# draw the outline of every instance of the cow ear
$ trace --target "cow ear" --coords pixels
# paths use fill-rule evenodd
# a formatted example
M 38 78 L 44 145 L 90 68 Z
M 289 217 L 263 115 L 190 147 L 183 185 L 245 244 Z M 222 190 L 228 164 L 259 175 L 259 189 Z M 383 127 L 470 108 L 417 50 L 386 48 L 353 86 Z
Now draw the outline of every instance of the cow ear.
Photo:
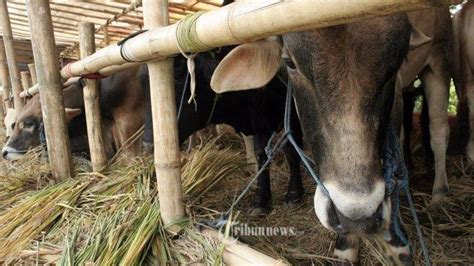
M 278 39 L 272 38 L 241 45 L 232 50 L 220 63 L 214 72 L 211 81 L 211 88 L 217 93 L 232 91 L 245 90 L 259 88 L 265 86 L 275 75 L 278 71 L 281 59 L 281 45 Z
M 81 109 L 77 109 L 65 108 L 66 117 L 66 121 L 69 122 L 74 118 L 82 113 Z
M 412 50 L 431 42 L 432 40 L 431 38 L 427 36 L 420 30 L 415 27 L 412 27 L 412 30 L 410 38 L 409 49 Z

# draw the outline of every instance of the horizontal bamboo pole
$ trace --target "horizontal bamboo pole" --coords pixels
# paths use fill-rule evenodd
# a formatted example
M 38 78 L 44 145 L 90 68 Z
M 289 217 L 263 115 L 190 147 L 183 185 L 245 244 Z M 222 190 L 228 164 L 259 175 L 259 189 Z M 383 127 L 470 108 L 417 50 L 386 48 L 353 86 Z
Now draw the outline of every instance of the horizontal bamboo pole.
M 25 90 L 20 93 L 20 97 L 22 98 L 29 97 L 33 96 L 39 92 L 39 87 L 37 83 L 35 84 L 26 90 Z M 62 87 L 65 88 L 71 85 L 76 82 L 81 78 L 79 77 L 72 77 L 74 78 L 69 78 L 67 81 L 62 84 Z
M 324 0 L 296 0 L 292 1 L 270 0 L 263 0 L 259 1 L 245 1 L 245 3 L 236 3 L 202 14 L 196 21 L 196 35 L 200 42 L 208 48 L 218 47 L 254 41 L 263 38 L 295 31 L 308 30 L 347 23 L 366 18 L 381 16 L 447 4 L 458 3 L 462 0 L 362 0 L 358 1 L 346 0 L 337 2 Z M 154 58 L 165 58 L 179 53 L 177 38 L 178 23 L 162 28 L 154 29 L 139 35 L 127 41 L 122 48 L 122 53 L 134 61 L 145 61 Z M 115 44 L 105 47 L 92 55 L 63 68 L 61 72 L 62 78 L 66 79 L 72 76 L 94 73 L 107 66 L 123 64 L 126 60 L 121 57 L 121 47 Z M 188 49 L 183 48 L 184 52 L 193 52 Z
M 277 260 L 242 243 L 231 237 L 226 238 L 220 233 L 214 230 L 208 229 L 204 229 L 201 233 L 206 236 L 213 238 L 214 240 L 222 242 L 224 245 L 223 259 L 225 264 L 230 266 L 251 265 L 273 265 L 277 266 L 284 265 L 289 265 L 281 260 Z

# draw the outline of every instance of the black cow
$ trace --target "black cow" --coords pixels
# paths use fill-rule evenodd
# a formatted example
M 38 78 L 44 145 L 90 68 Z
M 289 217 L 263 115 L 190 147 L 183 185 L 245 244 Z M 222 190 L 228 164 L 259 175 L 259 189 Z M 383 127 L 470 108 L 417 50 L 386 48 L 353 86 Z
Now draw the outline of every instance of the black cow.
M 232 92 L 217 94 L 210 89 L 210 80 L 215 69 L 219 63 L 218 58 L 223 54 L 201 53 L 195 58 L 196 68 L 196 106 L 193 102 L 188 105 L 187 101 L 190 96 L 190 90 L 184 87 L 187 74 L 186 59 L 180 55 L 174 59 L 175 82 L 176 92 L 175 96 L 178 109 L 184 92 L 184 101 L 178 123 L 180 144 L 192 134 L 210 124 L 219 124 L 223 123 L 231 126 L 238 132 L 248 135 L 254 135 L 255 149 L 259 169 L 267 158 L 264 149 L 271 135 L 282 128 L 285 102 L 286 86 L 278 78 L 274 78 L 268 85 L 261 89 L 248 91 Z M 300 160 L 294 149 L 289 144 L 284 147 L 285 154 L 289 164 L 291 173 L 288 192 L 284 200 L 289 203 L 300 201 L 304 192 L 299 169 Z M 269 172 L 267 169 L 258 180 L 258 188 L 256 196 L 254 214 L 267 214 L 271 209 L 271 193 Z M 153 142 L 151 110 L 150 105 L 146 120 L 144 138 L 145 146 L 150 146 Z M 298 143 L 302 145 L 302 135 L 297 116 L 293 109 L 292 130 Z M 149 88 L 149 80 L 147 67 L 142 67 L 140 74 L 140 79 L 143 87 Z

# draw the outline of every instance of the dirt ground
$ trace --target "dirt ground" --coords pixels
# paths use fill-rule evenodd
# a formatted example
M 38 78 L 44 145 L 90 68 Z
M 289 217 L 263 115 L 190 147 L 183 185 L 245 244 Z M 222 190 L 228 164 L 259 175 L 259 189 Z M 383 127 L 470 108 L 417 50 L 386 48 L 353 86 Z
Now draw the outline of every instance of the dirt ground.
M 448 198 L 440 208 L 433 209 L 429 206 L 434 173 L 432 166 L 424 162 L 422 149 L 415 148 L 414 156 L 415 166 L 410 175 L 410 185 L 425 239 L 428 244 L 432 261 L 436 265 L 474 265 L 474 229 L 473 216 L 474 196 L 474 168 L 467 165 L 466 159 L 461 156 L 449 156 L 447 164 L 449 183 L 451 189 Z M 336 236 L 323 227 L 318 221 L 313 208 L 313 198 L 315 187 L 313 180 L 302 170 L 306 193 L 302 203 L 291 207 L 283 203 L 289 177 L 288 170 L 284 157 L 280 154 L 271 165 L 271 174 L 273 197 L 273 211 L 263 219 L 249 216 L 252 207 L 253 189 L 245 196 L 241 203 L 236 206 L 233 220 L 242 226 L 291 229 L 292 235 L 256 236 L 240 236 L 241 240 L 273 256 L 298 265 L 318 265 L 333 261 L 332 254 Z M 253 175 L 252 171 L 242 171 L 240 175 L 222 181 L 199 202 L 189 208 L 196 220 L 218 218 L 218 212 L 226 211 Z M 380 239 L 372 238 L 362 240 L 361 251 L 361 265 L 379 265 L 385 263 Z M 402 216 L 408 230 L 415 257 L 415 265 L 422 263 L 418 239 L 416 238 L 413 220 L 404 197 L 402 195 Z M 244 154 L 244 146 L 239 135 L 229 132 L 220 140 L 221 146 L 230 146 Z M 0 143 L 5 143 L 3 127 L 0 127 Z M 414 147 L 420 147 L 415 140 Z
M 434 265 L 459 265 L 474 264 L 474 225 L 473 221 L 474 201 L 474 168 L 469 167 L 465 158 L 461 156 L 448 156 L 447 168 L 450 187 L 450 192 L 448 198 L 440 208 L 433 209 L 430 205 L 432 187 L 434 175 L 433 167 L 423 160 L 423 152 L 415 140 L 414 167 L 410 174 L 410 187 L 421 223 L 424 236 L 429 248 L 432 261 Z M 302 203 L 293 207 L 283 203 L 289 177 L 289 171 L 283 156 L 279 155 L 271 167 L 271 180 L 273 196 L 273 211 L 265 218 L 250 217 L 254 190 L 249 192 L 233 213 L 239 214 L 234 220 L 242 225 L 251 227 L 290 228 L 296 233 L 290 236 L 248 236 L 240 237 L 241 240 L 276 257 L 280 256 L 292 263 L 300 265 L 325 264 L 333 260 L 332 253 L 336 236 L 323 227 L 316 217 L 313 206 L 313 199 L 315 188 L 314 182 L 303 169 L 303 177 L 306 193 Z M 197 204 L 218 211 L 225 211 L 230 207 L 233 201 L 252 177 L 249 172 L 243 173 L 241 177 L 223 180 L 216 189 L 210 192 L 203 202 Z M 385 264 L 381 244 L 384 242 L 379 239 L 363 239 L 361 247 L 361 265 L 376 265 Z M 408 231 L 412 247 L 414 251 L 416 265 L 422 263 L 422 256 L 415 230 L 413 219 L 407 206 L 406 197 L 401 195 L 402 217 Z M 226 142 L 231 141 L 236 149 L 244 150 L 243 146 L 239 145 L 238 136 L 232 136 Z M 199 207 L 191 208 L 197 216 L 210 212 Z

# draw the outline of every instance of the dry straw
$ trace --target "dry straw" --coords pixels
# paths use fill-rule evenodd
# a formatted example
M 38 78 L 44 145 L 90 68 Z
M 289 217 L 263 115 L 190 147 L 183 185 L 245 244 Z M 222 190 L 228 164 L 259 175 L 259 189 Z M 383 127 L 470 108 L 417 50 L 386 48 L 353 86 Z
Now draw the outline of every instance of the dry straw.
M 171 240 L 164 232 L 164 228 L 161 222 L 155 182 L 153 160 L 149 157 L 138 157 L 127 165 L 115 162 L 105 174 L 89 174 L 81 159 L 77 163 L 81 166 L 76 177 L 57 184 L 52 180 L 46 163 L 41 161 L 40 151 L 32 151 L 21 162 L 9 163 L 2 161 L 3 177 L 0 186 L 0 202 L 4 207 L 0 212 L 0 257 L 3 262 L 31 262 L 48 263 L 53 262 L 65 265 L 83 265 L 87 263 L 135 265 L 155 261 L 159 261 L 165 264 L 171 261 L 180 261 L 184 262 L 198 259 L 203 262 L 221 262 L 219 244 L 215 241 L 201 236 L 192 225 L 186 226 L 187 220 L 179 221 L 187 232 L 178 240 Z M 231 176 L 240 171 L 245 165 L 245 156 L 240 152 L 221 148 L 216 139 L 211 141 L 198 150 L 194 150 L 185 161 L 183 168 L 183 186 L 189 200 L 195 203 L 207 191 L 218 184 L 225 176 Z M 184 251 L 183 246 L 191 247 Z
M 20 162 L 12 164 L 0 161 L 0 253 L 10 255 L 1 259 L 12 262 L 39 263 L 53 262 L 68 265 L 83 265 L 89 262 L 100 264 L 110 263 L 145 264 L 158 261 L 164 264 L 173 262 L 181 263 L 223 264 L 222 255 L 225 249 L 221 242 L 199 233 L 192 225 L 202 219 L 212 219 L 219 216 L 219 211 L 226 211 L 250 177 L 241 167 L 245 167 L 242 142 L 238 136 L 227 133 L 225 138 L 209 140 L 183 159 L 183 186 L 185 191 L 189 221 L 182 221 L 186 232 L 177 239 L 170 239 L 164 233 L 157 204 L 153 162 L 151 157 L 138 157 L 125 166 L 118 159 L 104 175 L 88 173 L 89 167 L 84 160 L 76 159 L 77 177 L 59 184 L 52 180 L 47 164 L 42 162 L 40 153 L 31 152 Z M 462 156 L 448 157 L 448 174 L 451 191 L 447 200 L 439 210 L 430 208 L 432 180 L 432 170 L 425 168 L 418 151 L 415 155 L 416 167 L 411 173 L 411 186 L 433 263 L 441 265 L 474 263 L 473 240 L 474 172 Z M 253 196 L 251 192 L 237 207 L 241 211 L 236 220 L 252 226 L 293 227 L 301 234 L 290 237 L 266 236 L 241 236 L 241 240 L 272 257 L 296 263 L 313 263 L 317 265 L 337 261 L 332 255 L 336 237 L 321 225 L 314 214 L 312 194 L 314 188 L 309 177 L 304 178 L 307 193 L 301 205 L 289 206 L 282 203 L 286 191 L 289 171 L 283 156 L 278 156 L 271 167 L 274 211 L 266 218 L 262 219 L 249 216 Z M 387 264 L 388 259 L 383 251 L 386 249 L 382 240 L 376 238 L 362 240 L 361 265 Z M 409 210 L 402 207 L 402 216 L 414 249 L 415 264 L 422 261 Z

